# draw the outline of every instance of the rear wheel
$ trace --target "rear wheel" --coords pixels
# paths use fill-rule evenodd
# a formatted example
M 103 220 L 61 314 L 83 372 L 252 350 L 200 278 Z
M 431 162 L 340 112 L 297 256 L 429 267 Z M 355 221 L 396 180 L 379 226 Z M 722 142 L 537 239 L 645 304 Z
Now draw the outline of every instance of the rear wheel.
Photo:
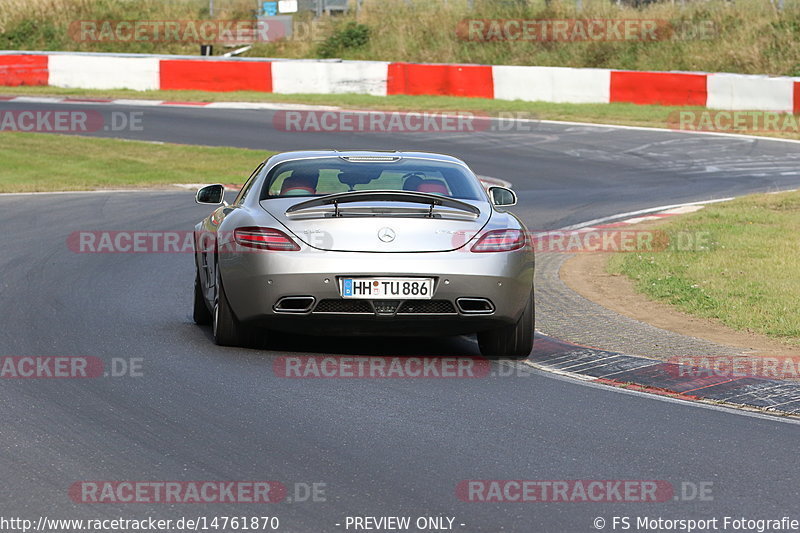
M 214 342 L 219 345 L 236 347 L 244 345 L 245 341 L 244 327 L 240 323 L 231 309 L 217 267 L 217 296 L 214 306 L 212 320 Z
M 510 359 L 523 359 L 529 356 L 533 348 L 534 310 L 533 296 L 531 293 L 524 311 L 516 324 L 478 333 L 477 337 L 481 354 L 485 357 L 493 359 L 505 358 Z
M 201 325 L 208 325 L 212 323 L 212 316 L 205 301 L 202 290 L 199 278 L 199 275 L 196 274 L 194 293 L 193 318 L 196 324 Z

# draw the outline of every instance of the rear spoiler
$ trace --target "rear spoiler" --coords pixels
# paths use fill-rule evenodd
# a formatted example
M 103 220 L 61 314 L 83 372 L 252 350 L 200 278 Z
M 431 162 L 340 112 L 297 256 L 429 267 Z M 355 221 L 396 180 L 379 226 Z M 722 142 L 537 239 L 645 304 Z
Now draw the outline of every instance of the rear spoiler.
M 398 202 L 424 204 L 429 206 L 428 216 L 433 218 L 435 207 L 445 207 L 469 213 L 476 218 L 481 214 L 480 209 L 468 203 L 440 195 L 408 191 L 374 190 L 376 191 L 352 191 L 332 194 L 298 203 L 287 209 L 286 215 L 289 216 L 300 211 L 327 206 L 334 206 L 333 216 L 337 217 L 341 215 L 338 207 L 342 204 L 360 202 Z

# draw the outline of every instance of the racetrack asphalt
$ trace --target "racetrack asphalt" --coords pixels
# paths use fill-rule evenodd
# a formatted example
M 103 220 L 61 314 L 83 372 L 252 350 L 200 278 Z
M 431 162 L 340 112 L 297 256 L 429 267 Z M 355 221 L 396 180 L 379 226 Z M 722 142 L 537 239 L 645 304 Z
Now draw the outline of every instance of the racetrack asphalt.
M 675 518 L 741 517 L 772 518 L 796 513 L 798 467 L 794 454 L 799 433 L 796 423 L 687 404 L 577 382 L 503 363 L 493 364 L 496 373 L 515 372 L 478 379 L 284 379 L 273 374 L 274 359 L 286 354 L 477 355 L 477 345 L 469 338 L 428 340 L 282 338 L 268 351 L 213 346 L 208 329 L 195 326 L 190 318 L 193 265 L 189 254 L 76 254 L 65 245 L 69 233 L 82 230 L 188 230 L 209 212 L 184 191 L 0 196 L 5 230 L 0 238 L 4 327 L 0 331 L 0 356 L 96 356 L 105 360 L 141 358 L 142 375 L 78 380 L 1 380 L 0 397 L 3 407 L 0 513 L 4 516 L 78 518 L 278 515 L 282 531 L 342 531 L 346 515 L 452 515 L 458 531 L 580 532 L 594 530 L 593 519 L 624 515 Z M 800 183 L 800 144 L 581 125 L 535 124 L 530 132 L 336 134 L 278 132 L 272 125 L 274 112 L 163 108 L 144 108 L 144 131 L 99 135 L 203 145 L 227 145 L 260 149 L 353 148 L 439 151 L 464 158 L 477 173 L 510 180 L 521 199 L 516 211 L 532 229 L 552 229 L 621 212 L 668 204 L 795 187 Z M 254 505 L 75 504 L 68 497 L 69 485 L 82 480 L 256 480 L 326 484 L 326 501 Z M 680 493 L 681 484 L 713 483 L 713 499 L 654 503 L 467 503 L 455 496 L 458 482 L 471 479 L 582 480 L 666 480 Z M 65 106 L 0 103 L 0 109 L 61 109 Z

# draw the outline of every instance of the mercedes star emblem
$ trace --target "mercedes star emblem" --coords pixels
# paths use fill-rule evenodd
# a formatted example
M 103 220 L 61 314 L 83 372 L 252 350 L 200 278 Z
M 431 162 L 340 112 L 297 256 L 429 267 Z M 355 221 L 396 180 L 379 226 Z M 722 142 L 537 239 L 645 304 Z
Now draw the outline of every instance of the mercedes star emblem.
M 383 227 L 378 232 L 378 237 L 381 241 L 386 243 L 394 241 L 396 234 L 394 230 L 388 227 Z

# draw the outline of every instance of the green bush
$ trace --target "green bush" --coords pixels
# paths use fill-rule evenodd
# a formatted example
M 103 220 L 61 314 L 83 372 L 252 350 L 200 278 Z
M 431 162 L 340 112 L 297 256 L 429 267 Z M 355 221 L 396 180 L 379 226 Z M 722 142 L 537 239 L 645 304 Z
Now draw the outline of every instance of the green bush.
M 329 58 L 336 57 L 347 51 L 361 48 L 369 43 L 370 29 L 368 26 L 351 21 L 346 24 L 335 32 L 318 46 L 317 51 L 319 56 L 323 58 Z
M 50 50 L 58 49 L 63 44 L 63 32 L 59 32 L 49 21 L 40 22 L 30 19 L 24 19 L 19 23 L 13 26 L 10 30 L 0 34 L 0 48 L 9 49 L 17 49 L 36 48 Z

